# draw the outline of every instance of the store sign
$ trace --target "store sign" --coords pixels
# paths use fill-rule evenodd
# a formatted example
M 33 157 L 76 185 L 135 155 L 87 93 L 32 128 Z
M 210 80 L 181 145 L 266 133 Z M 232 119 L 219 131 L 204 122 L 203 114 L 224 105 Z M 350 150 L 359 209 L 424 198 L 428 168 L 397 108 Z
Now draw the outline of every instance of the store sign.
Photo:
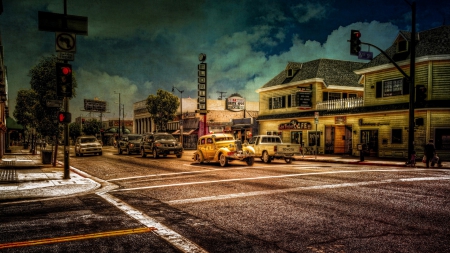
M 241 111 L 245 110 L 245 98 L 243 98 L 239 96 L 231 96 L 227 98 L 226 108 L 231 111 Z
M 296 94 L 296 98 L 300 110 L 301 109 L 311 109 L 312 105 L 312 93 L 311 89 L 305 88 L 300 88 Z
M 293 120 L 288 123 L 281 124 L 278 126 L 278 130 L 294 130 L 292 129 L 303 130 L 303 129 L 307 130 L 311 129 L 311 123 L 307 122 L 299 122 L 295 120 Z
M 336 116 L 335 119 L 335 124 L 346 124 L 346 116 Z

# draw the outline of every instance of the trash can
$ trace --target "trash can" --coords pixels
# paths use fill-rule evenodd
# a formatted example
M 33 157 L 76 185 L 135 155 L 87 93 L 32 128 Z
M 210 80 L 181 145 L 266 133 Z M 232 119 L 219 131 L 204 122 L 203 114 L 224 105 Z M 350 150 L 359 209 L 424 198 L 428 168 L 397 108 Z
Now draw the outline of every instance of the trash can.
M 42 163 L 45 164 L 51 164 L 52 158 L 52 151 L 50 150 L 43 150 L 41 151 L 42 157 Z

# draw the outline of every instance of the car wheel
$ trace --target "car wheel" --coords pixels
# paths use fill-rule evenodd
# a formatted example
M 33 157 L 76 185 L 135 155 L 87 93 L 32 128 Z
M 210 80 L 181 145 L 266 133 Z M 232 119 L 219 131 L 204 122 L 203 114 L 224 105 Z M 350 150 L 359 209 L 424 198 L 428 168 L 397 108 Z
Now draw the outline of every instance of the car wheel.
M 204 159 L 202 153 L 201 154 L 200 152 L 196 154 L 195 157 L 195 161 L 198 163 L 203 163 L 204 161 Z
M 79 156 L 82 157 L 84 155 L 81 153 L 79 153 Z
M 118 150 L 119 155 L 120 154 L 122 154 L 122 149 L 120 147 Z
M 267 151 L 264 151 L 262 155 L 262 159 L 264 163 L 270 163 L 271 161 L 271 157 L 269 156 Z
M 228 159 L 225 155 L 221 154 L 220 153 L 219 161 L 221 166 L 224 167 L 228 165 Z
M 159 158 L 159 155 L 156 149 L 153 149 L 153 158 Z
M 252 166 L 254 163 L 254 157 L 250 157 L 246 159 L 246 161 L 247 165 Z
M 176 156 L 177 158 L 181 158 L 182 156 L 182 154 L 177 154 Z
M 292 158 L 285 158 L 285 162 L 289 164 L 292 163 Z
M 127 154 L 130 155 L 130 151 L 128 147 L 127 148 Z
M 100 155 L 98 156 L 102 156 L 102 152 L 97 153 Z
M 143 148 L 141 150 L 141 157 L 145 158 L 146 156 L 146 154 Z

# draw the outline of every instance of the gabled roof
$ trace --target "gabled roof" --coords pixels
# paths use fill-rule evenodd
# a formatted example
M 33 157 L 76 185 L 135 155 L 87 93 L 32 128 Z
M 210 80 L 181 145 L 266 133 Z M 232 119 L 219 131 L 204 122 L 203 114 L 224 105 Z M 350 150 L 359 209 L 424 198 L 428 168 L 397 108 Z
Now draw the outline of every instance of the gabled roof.
M 450 26 L 447 25 L 416 33 L 416 58 L 425 56 L 442 55 L 450 55 Z M 396 54 L 396 45 L 395 41 L 397 41 L 398 37 L 394 42 L 388 49 L 384 50 L 390 57 L 396 61 L 405 60 L 410 59 L 410 51 L 405 54 Z M 364 66 L 364 68 L 368 68 L 386 64 L 391 62 L 382 54 L 380 54 L 371 61 Z M 411 33 L 406 31 L 401 31 L 399 35 L 409 41 L 411 40 Z
M 287 84 L 318 78 L 323 79 L 326 85 L 330 85 L 352 87 L 359 87 L 358 80 L 359 76 L 352 71 L 362 68 L 365 63 L 327 59 L 318 59 L 305 63 L 289 62 L 284 70 L 264 85 L 261 89 L 268 88 L 274 86 Z M 287 77 L 287 69 L 293 69 L 293 77 Z

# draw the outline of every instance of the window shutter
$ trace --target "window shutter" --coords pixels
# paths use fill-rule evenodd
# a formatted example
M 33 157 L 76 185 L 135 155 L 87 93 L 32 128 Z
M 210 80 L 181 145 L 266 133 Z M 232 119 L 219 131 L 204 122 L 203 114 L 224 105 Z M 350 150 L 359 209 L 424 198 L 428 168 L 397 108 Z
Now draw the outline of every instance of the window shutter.
M 269 109 L 272 109 L 272 103 L 273 105 L 272 101 L 272 98 L 269 98 Z
M 323 92 L 323 97 L 322 101 L 328 101 L 328 92 Z
M 288 95 L 288 107 L 292 107 L 292 95 Z
M 282 96 L 282 103 L 281 108 L 285 108 L 286 106 L 286 96 Z
M 378 98 L 382 97 L 382 82 L 380 81 L 381 82 L 377 82 L 376 85 L 376 98 Z
M 409 87 L 409 83 L 407 79 L 405 78 L 403 78 L 403 95 L 410 94 Z

